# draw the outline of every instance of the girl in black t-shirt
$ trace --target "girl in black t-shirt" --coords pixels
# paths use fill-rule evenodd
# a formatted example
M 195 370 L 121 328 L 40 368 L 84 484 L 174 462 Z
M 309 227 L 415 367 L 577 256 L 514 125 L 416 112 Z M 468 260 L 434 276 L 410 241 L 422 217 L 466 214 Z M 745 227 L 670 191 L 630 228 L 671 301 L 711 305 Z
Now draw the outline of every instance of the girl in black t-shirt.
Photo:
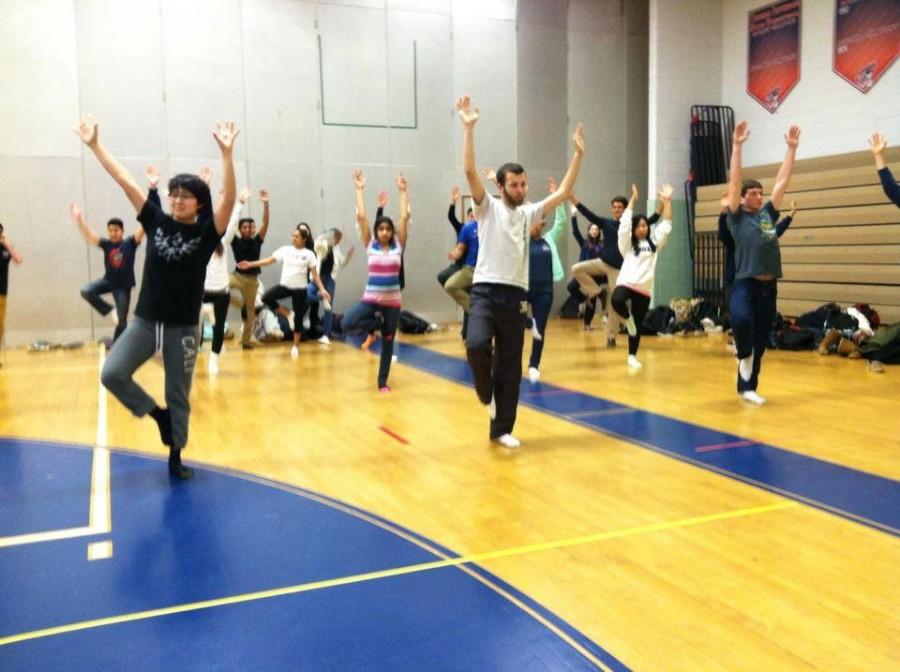
M 224 234 L 235 200 L 235 180 L 232 153 L 238 130 L 233 122 L 218 122 L 213 134 L 221 152 L 223 183 L 219 202 L 213 210 L 208 186 L 199 176 L 187 174 L 176 175 L 168 183 L 170 215 L 165 214 L 147 195 L 131 175 L 99 142 L 97 125 L 90 117 L 83 117 L 75 131 L 108 173 L 119 185 L 136 210 L 147 237 L 147 249 L 141 289 L 134 318 L 109 354 L 101 375 L 102 383 L 138 418 L 150 413 L 157 423 L 162 442 L 170 447 L 169 473 L 178 478 L 190 478 L 192 471 L 181 464 L 181 452 L 187 442 L 190 407 L 188 399 L 199 343 L 198 322 L 207 262 Z M 157 351 L 161 350 L 164 364 L 166 408 L 161 408 L 133 379 L 133 373 Z

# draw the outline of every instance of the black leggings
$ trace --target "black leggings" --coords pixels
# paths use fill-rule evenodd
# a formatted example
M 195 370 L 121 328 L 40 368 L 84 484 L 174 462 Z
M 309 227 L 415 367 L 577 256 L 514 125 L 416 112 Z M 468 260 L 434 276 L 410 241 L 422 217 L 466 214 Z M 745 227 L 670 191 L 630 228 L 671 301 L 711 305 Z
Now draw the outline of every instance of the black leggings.
M 307 309 L 308 300 L 307 287 L 292 289 L 279 284 L 272 287 L 264 293 L 261 301 L 275 313 L 278 307 L 278 300 L 290 297 L 292 301 L 292 305 L 294 313 L 294 334 L 301 334 L 304 315 Z
M 619 285 L 614 289 L 611 299 L 613 308 L 622 318 L 627 319 L 632 313 L 637 331 L 635 336 L 629 335 L 629 355 L 636 355 L 640 342 L 640 329 L 649 308 L 650 298 L 627 287 Z M 629 313 L 628 300 L 631 304 L 631 311 Z
M 225 325 L 230 299 L 230 294 L 228 290 L 220 292 L 205 291 L 202 298 L 203 303 L 213 303 L 215 322 L 213 330 L 212 352 L 219 354 L 221 351 L 224 338 Z
M 567 291 L 580 303 L 585 302 L 583 319 L 585 326 L 589 326 L 595 314 L 596 306 L 596 301 L 589 301 L 581 291 L 580 286 L 577 280 L 573 278 L 567 286 Z M 601 312 L 606 313 L 607 290 L 603 290 L 599 296 L 601 303 Z M 607 275 L 597 275 L 592 277 L 598 285 L 603 286 L 607 284 Z

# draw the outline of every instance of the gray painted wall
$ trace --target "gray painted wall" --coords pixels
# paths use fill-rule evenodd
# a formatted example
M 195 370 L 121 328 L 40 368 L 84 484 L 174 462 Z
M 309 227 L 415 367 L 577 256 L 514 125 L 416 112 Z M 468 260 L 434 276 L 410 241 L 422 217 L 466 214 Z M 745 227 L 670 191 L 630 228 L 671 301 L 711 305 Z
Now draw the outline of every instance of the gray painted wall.
M 455 319 L 457 310 L 433 280 L 454 240 L 445 215 L 451 185 L 463 185 L 460 126 L 453 109 L 455 96 L 469 92 L 482 112 L 476 133 L 479 166 L 518 160 L 529 170 L 534 197 L 541 195 L 548 175 L 562 176 L 570 153 L 569 136 L 577 120 L 586 123 L 589 149 L 577 193 L 599 210 L 631 181 L 647 182 L 647 2 L 575 0 L 154 0 L 138 3 L 109 0 L 1 0 L 0 7 L 0 219 L 26 261 L 11 271 L 6 340 L 12 345 L 39 337 L 64 340 L 111 334 L 78 294 L 78 287 L 103 273 L 100 251 L 87 248 L 66 215 L 68 202 L 80 203 L 96 231 L 113 215 L 134 223 L 127 200 L 70 131 L 80 110 L 98 117 L 102 141 L 138 178 L 151 161 L 167 176 L 208 163 L 219 173 L 216 147 L 210 133 L 214 120 L 233 118 L 242 129 L 236 153 L 238 184 L 271 191 L 272 224 L 265 251 L 288 241 L 290 228 L 303 219 L 316 231 L 338 225 L 354 240 L 351 170 L 360 166 L 368 173 L 371 208 L 379 189 L 392 191 L 388 214 L 397 211 L 391 176 L 402 170 L 409 178 L 413 213 L 404 306 L 435 321 Z M 339 277 L 336 306 L 341 311 L 360 296 L 365 274 L 363 254 Z M 277 281 L 278 268 L 268 268 L 262 278 L 268 285 Z M 566 239 L 568 261 L 577 259 L 576 246 Z M 416 125 L 415 129 L 365 127 L 361 125 Z M 261 211 L 255 200 L 244 211 L 258 217 Z M 418 76 L 412 74 L 413 42 Z

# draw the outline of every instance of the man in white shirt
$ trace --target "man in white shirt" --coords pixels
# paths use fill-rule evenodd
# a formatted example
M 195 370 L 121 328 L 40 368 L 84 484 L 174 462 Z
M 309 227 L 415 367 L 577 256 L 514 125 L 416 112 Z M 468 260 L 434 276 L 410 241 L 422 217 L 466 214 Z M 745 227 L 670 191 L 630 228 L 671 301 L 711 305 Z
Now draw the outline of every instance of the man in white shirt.
M 463 166 L 475 206 L 475 216 L 479 223 L 478 231 L 479 251 L 473 279 L 467 338 L 467 354 L 479 400 L 490 408 L 490 438 L 509 448 L 516 448 L 521 444 L 512 434 L 516 416 L 522 368 L 521 361 L 524 337 L 524 317 L 527 307 L 529 233 L 532 224 L 542 220 L 544 211 L 550 212 L 570 195 L 579 170 L 584 151 L 583 128 L 578 125 L 573 136 L 574 153 L 565 176 L 557 190 L 536 205 L 525 201 L 528 189 L 527 174 L 520 164 L 508 163 L 501 166 L 496 176 L 501 198 L 495 199 L 486 193 L 476 168 L 474 144 L 474 127 L 479 115 L 467 95 L 457 100 L 457 107 L 464 130 L 464 147 Z

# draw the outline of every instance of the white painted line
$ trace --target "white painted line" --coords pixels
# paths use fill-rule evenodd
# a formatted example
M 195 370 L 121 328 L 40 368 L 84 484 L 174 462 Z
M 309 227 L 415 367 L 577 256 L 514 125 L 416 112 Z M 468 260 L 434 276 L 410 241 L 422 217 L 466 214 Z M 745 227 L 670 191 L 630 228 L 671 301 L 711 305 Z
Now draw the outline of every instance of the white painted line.
M 113 554 L 113 546 L 112 541 L 108 540 L 107 541 L 95 542 L 88 545 L 87 553 L 89 561 L 105 559 L 111 558 Z
M 102 384 L 98 382 L 98 406 L 96 444 L 93 453 L 89 527 L 97 534 L 111 532 L 110 456 L 107 447 L 107 394 Z M 101 344 L 99 350 L 99 364 L 98 371 L 102 371 L 105 360 L 105 345 Z
M 0 548 L 27 544 L 61 540 L 93 535 L 101 533 L 89 527 L 80 527 L 76 528 L 72 528 L 25 534 L 0 538 Z

